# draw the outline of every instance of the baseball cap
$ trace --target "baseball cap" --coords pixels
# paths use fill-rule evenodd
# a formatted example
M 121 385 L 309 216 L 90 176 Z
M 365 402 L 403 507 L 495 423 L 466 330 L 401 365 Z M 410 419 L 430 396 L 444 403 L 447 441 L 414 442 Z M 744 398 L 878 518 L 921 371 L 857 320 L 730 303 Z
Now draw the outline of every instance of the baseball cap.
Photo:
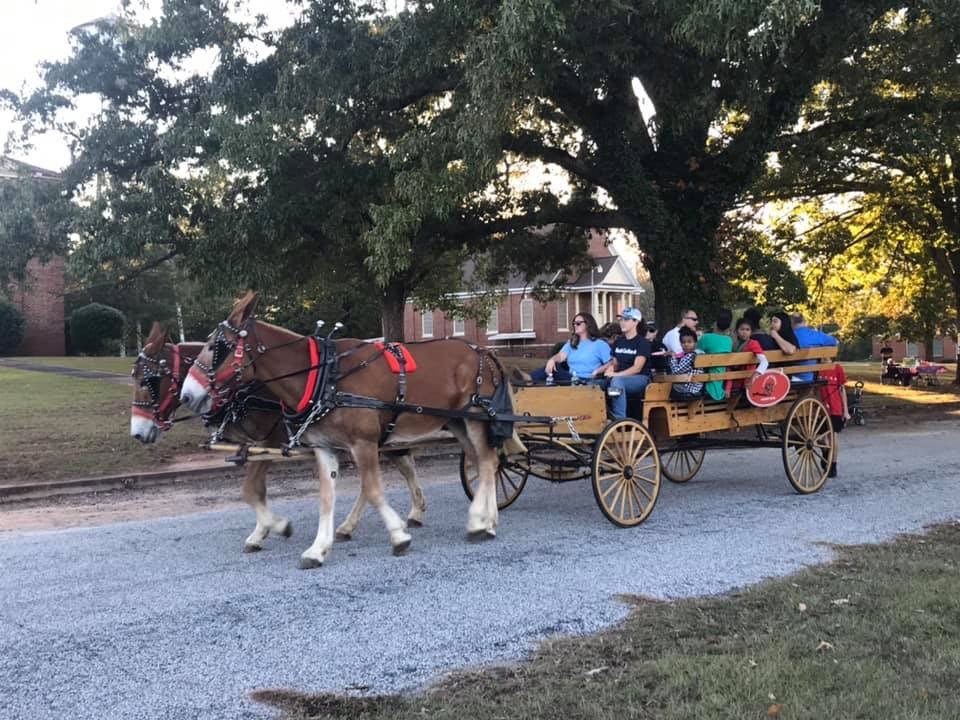
M 641 311 L 639 309 L 632 307 L 626 307 L 621 311 L 619 315 L 621 318 L 635 320 L 641 323 L 643 319 Z

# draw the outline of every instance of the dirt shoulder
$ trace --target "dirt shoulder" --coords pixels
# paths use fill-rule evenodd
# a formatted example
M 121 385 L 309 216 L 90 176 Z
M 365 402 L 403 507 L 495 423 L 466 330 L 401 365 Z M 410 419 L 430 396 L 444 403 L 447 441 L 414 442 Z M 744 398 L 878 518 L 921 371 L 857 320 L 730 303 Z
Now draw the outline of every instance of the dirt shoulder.
M 92 526 L 151 518 L 180 516 L 200 512 L 248 507 L 241 497 L 241 478 L 212 474 L 205 478 L 156 486 L 126 488 L 48 497 L 0 504 L 0 533 L 40 531 Z M 299 463 L 284 463 L 282 467 L 272 468 L 267 478 L 268 502 L 314 497 L 318 489 L 311 462 Z M 459 482 L 458 458 L 444 455 L 439 457 L 421 458 L 417 460 L 418 480 L 425 487 L 442 482 Z M 354 496 L 359 488 L 358 478 L 351 466 L 344 466 L 337 484 L 338 495 Z M 406 485 L 399 473 L 388 463 L 383 463 L 383 477 L 386 490 L 406 490 Z M 406 508 L 405 502 L 399 507 Z

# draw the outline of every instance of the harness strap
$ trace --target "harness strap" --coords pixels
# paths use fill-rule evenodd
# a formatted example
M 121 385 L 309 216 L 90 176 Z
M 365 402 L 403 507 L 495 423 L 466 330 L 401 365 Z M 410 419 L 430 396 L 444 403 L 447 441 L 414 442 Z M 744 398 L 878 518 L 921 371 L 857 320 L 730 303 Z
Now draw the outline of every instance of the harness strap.
M 406 381 L 406 354 L 401 346 L 391 343 L 384 345 L 384 350 L 389 353 L 396 359 L 398 367 L 397 373 L 398 379 L 398 384 L 395 402 L 394 403 L 395 408 L 405 403 Z M 393 433 L 401 413 L 400 409 L 395 409 L 391 420 L 387 423 L 382 432 L 377 445 L 382 447 Z
M 308 343 L 310 358 L 310 367 L 303 395 L 296 409 L 298 413 L 304 412 L 315 400 L 314 395 L 317 389 L 318 379 L 320 369 L 319 358 L 319 349 L 316 337 L 309 337 Z

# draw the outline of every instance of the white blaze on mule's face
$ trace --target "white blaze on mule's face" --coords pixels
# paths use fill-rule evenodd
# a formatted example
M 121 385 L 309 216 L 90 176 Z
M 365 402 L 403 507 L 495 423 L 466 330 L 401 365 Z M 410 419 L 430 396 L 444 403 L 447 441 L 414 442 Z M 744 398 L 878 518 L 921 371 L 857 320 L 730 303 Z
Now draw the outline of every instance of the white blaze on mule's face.
M 131 414 L 131 420 L 130 433 L 132 437 L 146 444 L 154 443 L 160 439 L 160 430 L 154 422 L 148 418 Z
M 194 414 L 202 414 L 207 412 L 212 404 L 212 400 L 209 395 L 206 388 L 191 375 L 189 373 L 183 383 L 180 395 L 181 402 L 189 408 Z

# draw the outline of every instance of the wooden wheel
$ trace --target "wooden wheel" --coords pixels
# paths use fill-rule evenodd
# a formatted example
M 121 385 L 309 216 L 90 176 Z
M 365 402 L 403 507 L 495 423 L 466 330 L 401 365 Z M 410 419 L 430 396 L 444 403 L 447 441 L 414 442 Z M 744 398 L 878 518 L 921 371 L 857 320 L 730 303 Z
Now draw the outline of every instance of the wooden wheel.
M 687 449 L 679 448 L 661 451 L 660 455 L 662 475 L 670 481 L 676 483 L 685 483 L 694 477 L 701 467 L 705 456 L 705 449 Z
M 502 510 L 508 507 L 518 498 L 524 487 L 528 476 L 528 471 L 501 456 L 495 477 L 496 492 L 498 509 Z M 474 498 L 475 490 L 479 482 L 479 474 L 477 468 L 467 459 L 465 454 L 461 451 L 459 468 L 461 484 L 467 497 L 471 500 Z
M 807 494 L 818 491 L 826 481 L 830 465 L 833 461 L 835 439 L 830 417 L 826 408 L 817 398 L 807 397 L 796 401 L 784 421 L 785 429 L 782 448 L 784 466 L 790 483 L 798 493 Z
M 593 489 L 596 500 L 602 512 L 611 522 L 620 527 L 629 527 L 637 525 L 644 521 L 655 505 L 660 489 L 660 461 L 653 438 L 643 425 L 631 418 L 613 422 L 607 426 L 597 440 L 592 460 Z

